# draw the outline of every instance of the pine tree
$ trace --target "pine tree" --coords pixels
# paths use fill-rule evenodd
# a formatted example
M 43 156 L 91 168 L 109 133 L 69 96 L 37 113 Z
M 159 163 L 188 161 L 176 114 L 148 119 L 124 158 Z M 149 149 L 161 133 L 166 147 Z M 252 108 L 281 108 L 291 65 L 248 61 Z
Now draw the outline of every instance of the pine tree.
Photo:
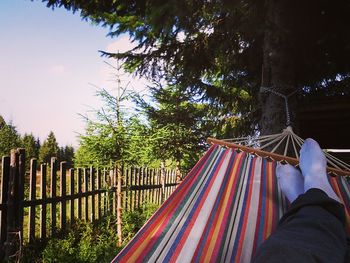
M 74 154 L 74 148 L 71 146 L 67 145 L 64 147 L 60 147 L 59 154 L 59 160 L 61 161 L 65 161 L 69 163 L 69 164 L 73 164 Z
M 39 162 L 44 163 L 50 163 L 50 161 L 51 157 L 55 157 L 58 158 L 59 156 L 59 147 L 54 134 L 51 130 L 46 140 L 43 143 L 40 149 L 39 154 Z
M 39 157 L 39 153 L 40 145 L 38 145 L 38 139 L 34 139 L 36 138 L 32 135 L 34 134 L 27 134 L 25 133 L 22 138 L 22 147 L 24 147 L 26 152 L 26 157 L 29 161 L 32 158 L 38 159 Z
M 186 171 L 196 163 L 198 159 L 206 148 L 205 140 L 213 131 L 216 121 L 210 114 L 210 108 L 208 103 L 196 101 L 193 95 L 190 91 L 185 91 L 178 86 L 170 86 L 151 89 L 152 96 L 155 100 L 151 103 L 147 103 L 143 100 L 138 100 L 139 105 L 143 108 L 149 120 L 152 131 L 156 134 L 157 139 L 152 141 L 152 146 L 153 154 L 162 160 L 173 160 L 182 171 Z
M 254 0 L 232 1 L 189 1 L 185 0 L 167 1 L 139 1 L 135 0 L 105 1 L 99 0 L 93 1 L 43 0 L 50 8 L 61 7 L 75 11 L 80 11 L 83 17 L 110 28 L 110 36 L 118 36 L 126 33 L 130 35 L 132 41 L 138 43 L 137 48 L 122 54 L 102 54 L 125 59 L 129 70 L 153 79 L 172 76 L 173 80 L 184 88 L 190 87 L 214 102 L 225 105 L 228 113 L 246 116 L 253 111 L 248 120 L 251 126 L 258 124 L 262 134 L 271 134 L 280 131 L 286 125 L 284 100 L 270 92 L 260 92 L 261 85 L 271 87 L 285 95 L 297 91 L 301 94 L 310 95 L 310 91 L 321 89 L 329 89 L 329 94 L 334 93 L 335 87 L 341 85 L 345 93 L 349 95 L 350 63 L 350 36 L 348 32 L 350 6 L 347 0 L 336 0 L 282 1 L 274 0 L 258 1 Z M 297 109 L 305 106 L 302 102 L 298 104 L 297 96 L 291 96 L 290 101 L 291 114 L 295 114 Z M 241 91 L 248 92 L 249 100 L 240 100 Z M 342 90 L 338 95 L 344 96 Z
M 105 89 L 98 89 L 96 93 L 98 97 L 102 100 L 103 104 L 102 108 L 96 110 L 96 118 L 92 119 L 83 115 L 83 116 L 87 123 L 85 133 L 80 136 L 80 144 L 75 157 L 75 161 L 76 165 L 81 166 L 95 165 L 96 166 L 113 166 L 117 163 L 127 159 L 128 135 L 127 128 L 128 122 L 127 113 L 121 105 L 128 100 L 129 100 L 130 92 L 128 85 L 124 86 L 122 85 L 120 67 L 117 60 L 117 67 L 112 66 L 116 71 L 117 94 L 112 94 Z
M 0 116 L 0 156 L 8 156 L 10 153 L 11 149 L 15 148 L 20 147 L 21 144 L 20 137 L 17 131 L 15 126 L 10 122 L 9 124 L 6 123 L 1 115 Z
M 79 147 L 76 152 L 74 160 L 76 166 L 87 166 L 91 165 L 98 166 L 113 166 L 117 163 L 121 163 L 132 165 L 141 165 L 148 164 L 155 159 L 150 155 L 149 148 L 147 143 L 149 134 L 147 125 L 143 124 L 139 117 L 130 112 L 124 105 L 131 99 L 133 92 L 123 82 L 121 78 L 122 76 L 120 69 L 122 68 L 117 61 L 117 67 L 112 66 L 116 71 L 116 79 L 117 93 L 113 94 L 104 89 L 97 90 L 97 95 L 103 103 L 101 109 L 96 109 L 96 115 L 94 119 L 83 116 L 87 123 L 85 133 L 80 136 L 80 140 Z

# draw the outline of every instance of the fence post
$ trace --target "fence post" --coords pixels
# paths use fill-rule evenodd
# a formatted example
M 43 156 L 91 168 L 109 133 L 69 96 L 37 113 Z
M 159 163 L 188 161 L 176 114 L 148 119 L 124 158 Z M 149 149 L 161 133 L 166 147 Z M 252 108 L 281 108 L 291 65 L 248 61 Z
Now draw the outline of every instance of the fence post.
M 110 211 L 109 208 L 109 202 L 108 204 L 109 198 L 109 194 L 108 189 L 109 191 L 107 171 L 105 167 L 103 170 L 103 187 L 104 187 L 106 191 L 103 195 L 103 213 L 106 214 Z
M 90 188 L 92 192 L 91 197 L 91 206 L 90 221 L 93 222 L 95 221 L 95 192 L 94 194 L 95 188 L 95 170 L 91 165 L 90 170 Z
M 137 192 L 135 189 L 132 194 L 133 198 L 132 204 L 132 208 L 131 211 L 134 211 L 137 207 Z M 134 165 L 133 169 L 132 184 L 134 186 L 138 185 L 137 184 L 137 178 L 138 170 Z
M 117 228 L 117 233 L 118 241 L 117 245 L 120 246 L 122 245 L 122 171 L 119 163 L 116 167 L 117 185 Z
M 160 180 L 161 186 L 161 203 L 163 203 L 165 198 L 165 167 L 164 162 L 161 162 L 161 176 Z
M 1 248 L 0 261 L 2 260 L 5 255 L 4 254 L 4 245 L 6 240 L 7 230 L 7 208 L 6 204 L 7 204 L 9 180 L 10 168 L 10 157 L 6 156 L 7 157 L 2 157 L 2 161 L 1 186 L 1 199 L 0 201 L 3 207 L 1 211 L 0 228 L 1 228 L 0 237 L 0 244 Z
M 56 192 L 57 185 L 57 181 L 56 183 L 57 177 L 57 159 L 56 157 L 52 157 L 51 160 L 51 169 L 50 173 L 51 177 L 51 183 L 50 187 L 51 193 L 51 198 L 53 198 L 51 205 L 51 211 L 50 209 L 51 217 L 50 215 L 51 223 L 51 233 L 53 237 L 56 233 L 56 208 L 56 199 L 55 201 L 57 190 Z
M 81 197 L 82 191 L 82 169 L 80 168 L 78 168 L 77 173 L 77 191 L 79 198 L 78 196 L 77 207 L 77 215 L 79 220 L 83 219 L 82 218 L 82 195 Z
M 66 203 L 67 205 L 66 196 L 66 162 L 61 162 L 60 165 L 60 196 L 62 199 L 60 203 L 60 227 L 63 232 L 66 228 L 66 218 L 67 220 L 66 214 L 67 208 Z
M 125 178 L 124 182 L 125 184 L 124 201 L 125 205 L 124 206 L 125 211 L 128 211 L 129 195 L 129 175 L 130 167 L 127 167 L 125 170 Z
M 5 260 L 19 260 L 21 253 L 22 239 L 23 217 L 23 207 L 20 203 L 23 201 L 24 191 L 24 184 L 25 162 L 25 153 L 24 149 L 18 149 L 16 150 L 11 150 L 10 168 L 9 187 L 8 192 L 7 215 L 7 236 L 5 246 Z
M 71 226 L 73 225 L 75 218 L 74 219 L 75 205 L 75 199 L 71 196 L 74 195 L 74 182 L 75 184 L 74 175 L 74 168 L 70 168 L 69 170 L 69 174 L 70 182 L 69 180 L 70 186 L 69 190 L 70 200 L 70 222 Z
M 89 209 L 89 205 L 88 184 L 89 175 L 88 174 L 88 169 L 86 168 L 84 168 L 84 172 L 83 176 L 84 176 L 83 186 L 85 195 L 84 202 L 84 218 L 87 223 L 89 219 L 89 212 L 88 214 Z
M 101 207 L 102 209 L 101 200 L 102 200 L 101 197 L 101 192 L 98 192 L 97 197 L 97 214 L 98 220 L 100 220 L 102 216 L 102 212 Z M 102 189 L 101 180 L 101 169 L 97 169 L 97 188 L 98 190 Z
M 36 182 L 37 164 L 37 160 L 35 159 L 31 159 L 30 168 L 30 185 L 29 200 L 35 200 L 36 198 Z M 29 217 L 28 228 L 29 232 L 28 239 L 29 243 L 33 242 L 35 238 L 35 219 L 36 207 L 37 206 L 33 205 L 29 207 Z
M 25 154 L 25 150 L 26 149 L 22 148 L 17 149 L 17 150 L 19 154 L 19 166 L 18 164 L 19 172 L 19 176 L 18 195 L 18 215 L 17 213 L 18 219 L 18 224 L 20 232 L 20 241 L 21 241 L 20 245 L 22 245 L 23 237 L 23 224 L 24 208 L 22 204 L 22 203 L 24 199 L 24 194 L 25 174 L 25 159 L 26 161 Z
M 180 184 L 182 180 L 182 177 L 180 167 L 180 161 L 177 161 L 176 163 L 176 167 L 175 171 L 176 179 L 175 183 L 178 184 Z
M 109 191 L 108 194 L 109 210 L 112 215 L 115 215 L 116 209 L 116 194 L 114 190 L 115 185 L 116 187 L 115 172 L 116 174 L 115 169 L 113 169 L 111 168 L 109 172 L 109 179 L 108 177 L 109 184 L 109 188 L 113 190 L 114 191 Z
M 40 239 L 45 239 L 46 237 L 46 225 L 47 209 L 47 205 L 46 201 L 43 201 L 42 206 L 41 204 L 40 219 Z M 46 195 L 47 176 L 47 164 L 45 163 L 46 164 L 41 164 L 41 175 L 40 198 L 43 200 L 46 200 L 47 194 Z

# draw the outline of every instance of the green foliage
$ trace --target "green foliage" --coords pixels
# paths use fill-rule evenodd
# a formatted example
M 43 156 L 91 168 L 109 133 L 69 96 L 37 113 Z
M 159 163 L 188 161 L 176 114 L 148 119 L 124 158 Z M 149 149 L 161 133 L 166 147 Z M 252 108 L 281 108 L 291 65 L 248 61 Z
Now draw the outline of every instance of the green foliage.
M 107 123 L 103 123 L 88 121 L 87 127 L 84 135 L 80 136 L 80 144 L 75 161 L 78 166 L 81 165 L 85 166 L 91 164 L 98 166 L 104 166 L 109 165 L 111 160 L 119 160 L 121 157 L 121 152 L 123 151 L 125 144 L 125 128 L 120 126 L 116 127 L 112 127 Z M 89 158 L 82 157 L 81 154 L 88 152 Z M 88 163 L 84 162 L 88 161 Z
M 110 262 L 118 253 L 123 248 L 116 246 L 117 240 L 116 219 L 112 216 L 105 216 L 99 223 L 95 225 L 81 221 L 76 222 L 74 225 L 64 236 L 50 239 L 46 245 L 42 247 L 43 244 L 27 245 L 24 250 L 23 262 L 38 262 L 77 263 L 97 263 Z M 124 212 L 122 220 L 123 224 L 122 228 L 123 232 L 123 246 L 127 243 L 154 213 L 159 206 L 151 203 L 144 203 L 141 207 L 132 212 Z
M 65 161 L 69 163 L 69 164 L 73 164 L 74 154 L 74 148 L 71 146 L 66 145 L 65 147 L 60 147 L 59 150 L 59 160 L 61 161 Z
M 34 138 L 33 134 L 27 134 L 25 133 L 22 138 L 22 147 L 25 148 L 26 154 L 27 159 L 29 160 L 32 158 L 38 159 L 39 155 L 40 146 L 40 142 L 38 138 L 36 140 L 35 137 Z
M 122 220 L 123 224 L 122 228 L 123 234 L 123 243 L 126 244 L 140 229 L 146 222 L 155 212 L 159 207 L 159 205 L 151 203 L 146 202 L 139 208 L 133 211 L 125 212 L 122 215 Z
M 84 117 L 87 123 L 85 134 L 80 136 L 80 146 L 75 157 L 75 161 L 78 166 L 85 166 L 93 164 L 100 167 L 114 164 L 114 162 L 119 161 L 125 156 L 124 151 L 127 146 L 127 131 L 126 127 L 127 123 L 125 112 L 122 108 L 122 103 L 128 100 L 129 95 L 127 89 L 122 87 L 118 87 L 119 96 L 114 96 L 104 89 L 97 90 L 97 96 L 102 100 L 104 104 L 102 108 L 95 111 L 95 119 L 88 118 L 86 115 Z M 89 158 L 88 159 L 82 155 L 88 153 Z
M 260 97 L 261 106 L 258 102 L 260 85 L 273 86 L 287 95 L 298 88 L 301 93 L 307 94 L 316 89 L 326 90 L 327 95 L 336 93 L 340 95 L 345 94 L 341 90 L 349 90 L 350 69 L 349 58 L 350 35 L 346 34 L 348 27 L 348 16 L 350 9 L 347 1 L 343 0 L 336 1 L 314 0 L 300 2 L 296 1 L 189 1 L 185 0 L 153 1 L 122 0 L 118 1 L 50 0 L 43 0 L 49 8 L 63 7 L 69 10 L 81 12 L 81 16 L 110 29 L 110 35 L 115 37 L 127 33 L 138 46 L 134 49 L 120 54 L 102 53 L 105 55 L 125 59 L 126 68 L 141 75 L 147 75 L 150 79 L 167 78 L 185 88 L 190 87 L 200 96 L 205 95 L 211 102 L 220 103 L 224 118 L 227 114 L 236 116 L 234 120 L 243 132 L 249 132 L 255 127 L 259 118 L 266 112 L 273 115 L 283 111 L 283 104 L 278 100 L 271 102 L 275 107 L 272 113 L 268 111 L 268 101 Z M 242 97 L 242 91 L 249 95 Z M 344 87 L 337 90 L 336 86 Z
M 11 123 L 7 124 L 4 120 L 0 114 L 0 156 L 9 155 L 11 150 L 20 147 L 24 148 L 25 150 L 27 162 L 26 163 L 26 169 L 28 169 L 30 164 L 30 159 L 34 158 L 39 160 L 39 162 L 50 162 L 50 157 L 57 157 L 61 161 L 67 161 L 71 164 L 73 162 L 74 152 L 74 148 L 71 146 L 67 146 L 59 148 L 54 133 L 51 131 L 48 136 L 43 145 L 41 146 L 39 138 L 35 138 L 33 134 L 28 134 L 26 133 L 22 136 L 18 133 L 15 126 Z
M 180 164 L 182 172 L 188 171 L 197 161 L 207 147 L 206 141 L 207 137 L 215 135 L 220 136 L 225 131 L 220 128 L 222 123 L 217 114 L 219 109 L 205 101 L 196 97 L 195 93 L 175 85 L 170 85 L 166 87 L 155 87 L 151 88 L 151 94 L 154 102 L 148 103 L 139 97 L 137 101 L 146 115 L 150 123 L 151 132 L 156 135 L 150 144 L 152 155 L 156 156 L 161 160 L 172 160 Z M 231 123 L 226 123 L 225 132 L 231 132 L 235 126 Z
M 115 223 L 112 217 L 106 217 L 99 226 L 94 226 L 90 223 L 84 223 L 80 222 L 70 231 L 64 239 L 54 238 L 49 241 L 42 253 L 42 262 L 70 262 L 74 263 L 103 262 L 110 262 L 116 255 L 120 249 L 116 247 L 117 240 Z
M 50 163 L 51 156 L 52 157 L 59 157 L 59 147 L 56 140 L 54 133 L 51 131 L 48 136 L 47 138 L 42 145 L 39 152 L 39 162 L 46 163 Z
M 97 96 L 103 101 L 103 107 L 95 112 L 95 119 L 85 118 L 87 122 L 85 133 L 80 136 L 80 144 L 75 156 L 75 165 L 84 167 L 93 165 L 98 167 L 109 166 L 113 166 L 116 162 L 120 162 L 131 165 L 150 165 L 156 158 L 150 154 L 150 139 L 153 135 L 151 134 L 148 126 L 143 122 L 139 116 L 134 116 L 124 108 L 124 104 L 130 99 L 131 95 L 127 88 L 119 87 L 120 91 L 119 96 L 115 96 L 103 89 L 97 91 Z
M 13 149 L 21 146 L 20 136 L 17 131 L 15 126 L 11 123 L 7 124 L 4 120 L 0 114 L 0 156 L 9 156 L 11 149 Z
M 79 147 L 76 151 L 74 157 L 74 163 L 75 167 L 89 167 L 93 165 L 97 167 L 100 167 L 98 157 L 95 156 L 94 152 L 89 149 L 92 147 L 87 147 L 81 144 L 83 143 L 81 141 Z M 87 146 L 89 146 L 88 143 Z
M 124 163 L 127 164 L 137 166 L 145 166 L 152 167 L 157 163 L 158 157 L 152 153 L 152 147 L 153 139 L 159 134 L 153 133 L 149 126 L 144 123 L 139 117 L 134 116 L 128 120 L 127 127 L 127 138 L 128 142 L 127 146 L 125 150 Z

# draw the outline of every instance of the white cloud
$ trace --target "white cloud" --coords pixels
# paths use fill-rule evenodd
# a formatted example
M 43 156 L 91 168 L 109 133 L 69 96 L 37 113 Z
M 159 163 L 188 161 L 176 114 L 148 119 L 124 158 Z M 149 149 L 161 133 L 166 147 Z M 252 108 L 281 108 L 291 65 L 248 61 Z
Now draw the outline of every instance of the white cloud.
M 100 69 L 100 88 L 105 88 L 113 94 L 117 94 L 117 74 L 120 78 L 120 84 L 123 88 L 128 84 L 128 90 L 133 91 L 141 95 L 148 95 L 148 90 L 147 85 L 150 85 L 150 82 L 146 79 L 142 77 L 136 76 L 136 77 L 131 74 L 127 73 L 120 66 L 119 73 L 117 70 L 118 64 L 116 59 L 111 59 L 105 58 L 104 61 L 110 65 L 103 63 Z M 128 36 L 125 35 L 120 37 L 116 40 L 108 44 L 104 50 L 111 53 L 125 52 L 130 50 L 137 46 L 135 43 L 131 43 Z M 133 103 L 127 103 L 124 106 L 132 108 L 134 107 Z
M 136 47 L 136 44 L 131 42 L 128 36 L 126 35 L 124 35 L 120 37 L 115 41 L 114 41 L 109 44 L 108 45 L 106 51 L 112 53 L 125 52 L 130 50 Z
M 116 81 L 116 75 L 118 74 L 116 69 L 118 66 L 117 60 L 112 58 L 113 59 L 105 59 L 105 63 L 106 62 L 112 66 L 104 64 L 100 71 L 100 75 L 108 88 L 114 89 L 117 86 Z M 126 85 L 129 84 L 130 88 L 137 92 L 142 93 L 145 91 L 146 87 L 149 83 L 146 78 L 132 76 L 132 74 L 126 73 L 121 67 L 119 71 L 119 76 L 121 80 L 122 84 Z M 123 35 L 116 40 L 107 45 L 106 51 L 111 53 L 124 52 L 128 51 L 136 47 L 136 44 L 131 42 L 127 35 Z
M 55 76 L 59 76 L 63 75 L 66 71 L 66 69 L 63 65 L 59 64 L 58 64 L 51 66 L 49 69 L 49 73 Z

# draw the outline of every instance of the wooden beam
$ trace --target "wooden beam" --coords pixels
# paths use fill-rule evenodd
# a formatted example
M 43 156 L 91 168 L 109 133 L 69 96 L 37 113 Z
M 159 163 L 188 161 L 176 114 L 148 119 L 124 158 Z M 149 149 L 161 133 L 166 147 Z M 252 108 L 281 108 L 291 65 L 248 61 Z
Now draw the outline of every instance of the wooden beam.
M 248 153 L 254 154 L 263 157 L 270 158 L 276 161 L 285 161 L 290 164 L 295 166 L 299 164 L 299 160 L 298 159 L 286 156 L 257 149 L 255 149 L 245 146 L 240 145 L 235 143 L 229 142 L 224 141 L 213 138 L 208 138 L 207 141 L 210 144 L 215 144 L 223 146 L 230 148 L 238 149 Z M 327 171 L 334 174 L 342 176 L 350 176 L 350 171 L 347 171 L 334 168 L 330 167 L 327 167 Z

